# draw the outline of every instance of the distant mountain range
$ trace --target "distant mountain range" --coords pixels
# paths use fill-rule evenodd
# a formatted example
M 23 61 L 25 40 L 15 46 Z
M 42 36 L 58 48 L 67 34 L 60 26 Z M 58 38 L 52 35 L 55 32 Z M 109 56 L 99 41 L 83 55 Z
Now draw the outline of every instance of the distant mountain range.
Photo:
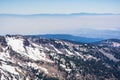
M 49 14 L 46 13 L 42 14 L 0 14 L 0 16 L 78 16 L 82 15 L 80 16 L 89 15 L 120 15 L 120 12 L 119 14 L 109 13 L 77 13 L 63 14 Z
M 44 35 L 32 35 L 30 36 L 37 37 L 41 37 L 49 39 L 58 39 L 65 40 L 78 42 L 87 43 L 95 42 L 100 41 L 105 39 L 95 38 L 90 38 L 77 36 L 66 34 L 46 34 Z

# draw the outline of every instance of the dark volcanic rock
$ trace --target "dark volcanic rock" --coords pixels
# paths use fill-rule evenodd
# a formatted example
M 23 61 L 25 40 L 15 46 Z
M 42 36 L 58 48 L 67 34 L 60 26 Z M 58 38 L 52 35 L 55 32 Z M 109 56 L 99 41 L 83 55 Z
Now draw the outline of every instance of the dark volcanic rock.
M 0 37 L 0 44 L 5 47 L 7 46 L 7 41 L 6 43 L 5 37 L 1 36 Z

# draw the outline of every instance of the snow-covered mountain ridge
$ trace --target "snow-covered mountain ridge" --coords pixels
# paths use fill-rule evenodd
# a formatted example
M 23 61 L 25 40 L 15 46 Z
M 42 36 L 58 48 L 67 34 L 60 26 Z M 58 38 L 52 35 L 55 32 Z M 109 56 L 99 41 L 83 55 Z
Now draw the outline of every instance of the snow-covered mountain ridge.
M 68 41 L 59 40 L 55 39 L 47 39 L 39 37 L 25 36 L 17 35 L 11 36 L 13 35 L 8 35 L 4 36 L 0 36 L 0 79 L 3 80 L 84 80 L 88 79 L 93 80 L 101 80 L 99 79 L 105 80 L 109 79 L 110 80 L 119 80 L 120 78 L 120 42 L 115 40 L 112 40 L 102 41 L 95 44 L 79 43 L 79 44 Z

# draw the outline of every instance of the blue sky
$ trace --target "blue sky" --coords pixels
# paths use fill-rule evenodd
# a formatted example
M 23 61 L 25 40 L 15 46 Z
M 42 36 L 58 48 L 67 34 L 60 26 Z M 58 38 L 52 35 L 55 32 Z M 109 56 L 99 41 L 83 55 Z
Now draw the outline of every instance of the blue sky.
M 49 13 L 53 14 L 56 13 L 60 14 L 63 13 L 61 14 L 68 13 L 78 13 L 82 12 L 91 13 L 120 13 L 120 0 L 0 0 L 0 13 L 15 14 L 34 14 L 45 13 Z

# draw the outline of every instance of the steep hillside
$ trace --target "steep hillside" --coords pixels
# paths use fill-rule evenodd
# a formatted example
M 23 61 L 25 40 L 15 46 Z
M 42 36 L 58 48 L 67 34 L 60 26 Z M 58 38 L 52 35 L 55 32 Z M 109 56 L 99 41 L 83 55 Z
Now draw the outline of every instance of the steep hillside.
M 66 41 L 54 39 L 47 39 L 39 37 L 15 35 L 14 36 L 10 35 L 5 35 L 7 36 L 0 36 L 0 79 L 3 80 L 120 80 L 120 40 L 114 41 L 116 40 L 108 40 L 99 42 L 95 44 L 77 43 Z

